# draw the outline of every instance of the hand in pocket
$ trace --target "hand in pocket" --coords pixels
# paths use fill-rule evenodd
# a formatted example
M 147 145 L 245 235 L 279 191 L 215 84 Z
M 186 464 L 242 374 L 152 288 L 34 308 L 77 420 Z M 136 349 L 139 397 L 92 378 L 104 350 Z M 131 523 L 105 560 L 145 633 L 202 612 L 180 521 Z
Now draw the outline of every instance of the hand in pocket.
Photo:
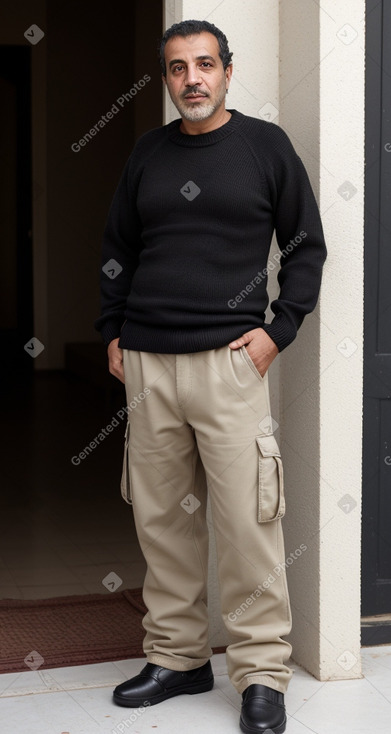
M 245 333 L 242 337 L 228 344 L 229 348 L 236 349 L 245 346 L 246 350 L 261 376 L 264 377 L 271 363 L 278 353 L 278 349 L 275 343 L 262 328 L 257 328 Z

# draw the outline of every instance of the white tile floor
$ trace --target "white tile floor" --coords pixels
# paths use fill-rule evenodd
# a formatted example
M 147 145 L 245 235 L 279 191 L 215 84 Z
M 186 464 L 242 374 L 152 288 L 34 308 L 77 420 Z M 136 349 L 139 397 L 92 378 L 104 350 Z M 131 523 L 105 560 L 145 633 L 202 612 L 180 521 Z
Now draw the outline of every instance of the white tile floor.
M 144 658 L 110 663 L 0 675 L 0 731 L 35 734 L 146 734 L 156 730 L 159 734 L 237 734 L 241 697 L 233 688 L 228 679 L 224 655 L 215 655 L 212 660 L 216 686 L 211 692 L 194 696 L 183 695 L 146 709 L 123 709 L 114 705 L 111 699 L 113 686 L 138 673 L 145 663 Z M 364 677 L 359 680 L 320 682 L 293 663 L 294 675 L 285 698 L 288 716 L 287 734 L 391 734 L 391 646 L 362 648 L 363 671 Z

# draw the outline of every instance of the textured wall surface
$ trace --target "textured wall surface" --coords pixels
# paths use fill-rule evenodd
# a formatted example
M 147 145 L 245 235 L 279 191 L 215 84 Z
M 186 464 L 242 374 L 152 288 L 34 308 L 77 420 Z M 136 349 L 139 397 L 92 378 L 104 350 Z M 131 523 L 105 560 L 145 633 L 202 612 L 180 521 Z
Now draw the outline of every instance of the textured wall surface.
M 360 677 L 360 527 L 362 398 L 363 224 L 364 119 L 364 2 L 321 2 L 319 6 L 300 0 L 294 3 L 280 2 L 280 122 L 287 131 L 306 166 L 319 202 L 328 248 L 320 301 L 315 313 L 307 318 L 296 340 L 281 359 L 281 391 L 283 448 L 287 481 L 288 508 L 285 523 L 287 554 L 301 542 L 308 546 L 306 553 L 292 565 L 288 577 L 293 609 L 293 628 L 291 636 L 295 659 L 321 680 Z

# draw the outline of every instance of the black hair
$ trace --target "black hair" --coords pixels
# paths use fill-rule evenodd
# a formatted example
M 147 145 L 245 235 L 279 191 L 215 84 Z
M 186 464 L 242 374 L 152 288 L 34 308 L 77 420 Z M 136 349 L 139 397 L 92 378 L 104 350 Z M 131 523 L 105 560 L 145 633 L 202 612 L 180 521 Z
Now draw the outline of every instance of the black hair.
M 187 20 L 174 24 L 166 30 L 160 42 L 159 49 L 159 58 L 162 75 L 166 78 L 165 48 L 166 42 L 171 38 L 177 36 L 185 37 L 203 32 L 208 32 L 212 34 L 217 38 L 219 45 L 219 55 L 225 71 L 231 61 L 233 53 L 229 51 L 227 38 L 223 32 L 213 24 L 205 20 Z

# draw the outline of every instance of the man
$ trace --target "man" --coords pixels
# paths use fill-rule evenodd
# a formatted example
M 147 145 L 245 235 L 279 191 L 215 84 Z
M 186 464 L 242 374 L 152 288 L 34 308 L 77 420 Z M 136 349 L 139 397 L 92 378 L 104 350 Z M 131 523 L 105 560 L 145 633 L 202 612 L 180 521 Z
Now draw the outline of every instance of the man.
M 291 614 L 286 580 L 281 519 L 285 512 L 282 464 L 279 449 L 272 431 L 267 370 L 277 354 L 292 342 L 304 318 L 316 306 L 326 250 L 318 209 L 304 167 L 281 127 L 224 107 L 233 68 L 225 34 L 209 22 L 192 20 L 174 25 L 164 33 L 160 49 L 161 75 L 181 118 L 145 134 L 136 142 L 113 199 L 104 235 L 102 282 L 102 313 L 96 324 L 108 346 L 109 371 L 125 384 L 128 404 L 133 400 L 127 428 L 122 494 L 133 506 L 137 534 L 147 565 L 143 594 L 148 611 L 143 620 L 146 664 L 140 674 L 116 687 L 113 700 L 119 705 L 137 707 L 148 701 L 151 705 L 183 693 L 197 694 L 213 688 L 207 612 L 208 535 L 205 506 L 209 495 L 215 532 L 222 614 L 230 638 L 226 653 L 229 678 L 242 697 L 240 727 L 243 732 L 284 732 L 286 727 L 284 695 L 293 672 L 286 664 L 292 648 L 283 638 L 291 630 Z M 280 252 L 279 297 L 270 305 L 275 315 L 271 323 L 265 324 L 266 288 L 270 242 L 275 229 Z

